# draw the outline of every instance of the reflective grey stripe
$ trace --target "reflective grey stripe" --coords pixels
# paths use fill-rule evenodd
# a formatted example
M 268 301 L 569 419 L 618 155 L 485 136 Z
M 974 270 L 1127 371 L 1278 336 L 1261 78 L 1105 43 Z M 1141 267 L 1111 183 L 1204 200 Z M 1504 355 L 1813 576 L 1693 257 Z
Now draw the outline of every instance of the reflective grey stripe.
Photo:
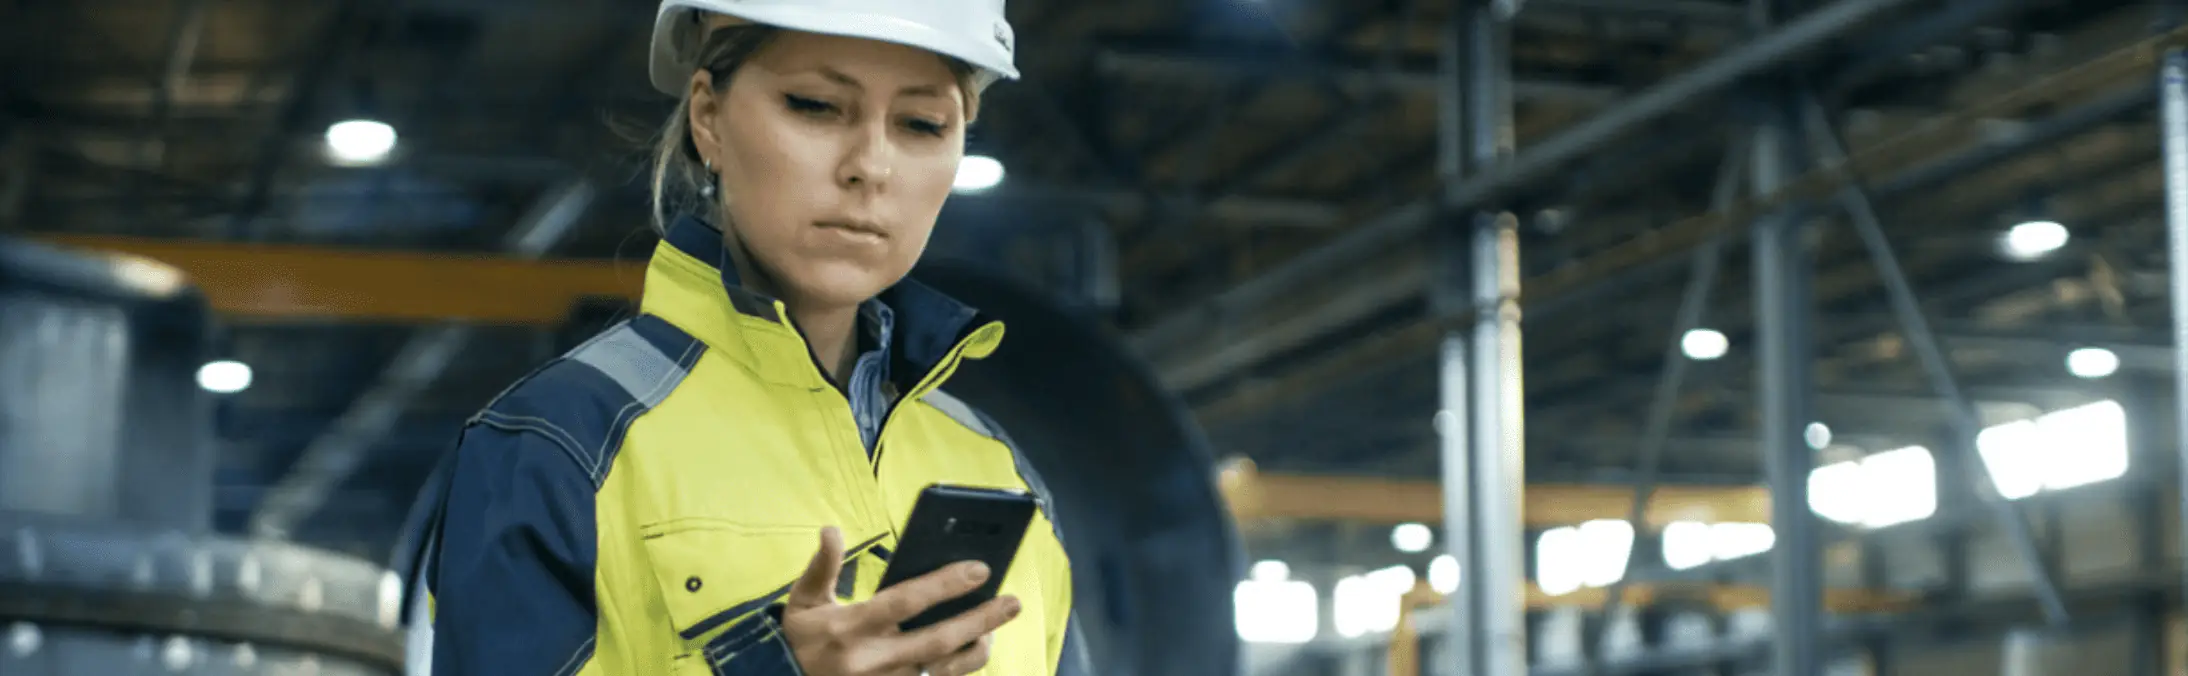
M 648 409 L 658 406 L 688 373 L 678 362 L 681 355 L 668 355 L 657 348 L 626 322 L 581 347 L 570 354 L 570 359 L 588 365 L 612 379 L 641 406 Z
M 1015 470 L 1030 492 L 1042 501 L 1043 512 L 1049 519 L 1052 531 L 1059 543 L 1063 542 L 1062 525 L 1044 482 L 1026 457 L 997 423 L 968 404 L 937 389 L 922 399 L 943 412 L 955 421 L 976 432 L 1000 442 L 1011 452 Z
M 985 417 L 957 398 L 937 389 L 924 396 L 922 400 L 933 406 L 960 424 L 984 436 L 999 439 L 998 430 L 991 429 Z

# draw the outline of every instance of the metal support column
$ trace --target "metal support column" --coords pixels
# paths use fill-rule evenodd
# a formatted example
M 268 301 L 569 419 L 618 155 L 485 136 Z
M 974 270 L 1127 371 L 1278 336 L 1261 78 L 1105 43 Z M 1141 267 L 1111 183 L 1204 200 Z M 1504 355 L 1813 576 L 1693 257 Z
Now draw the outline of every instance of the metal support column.
M 1669 436 L 1681 389 L 1691 362 L 1681 347 L 1683 335 L 1701 326 L 1720 269 L 1725 237 L 1713 237 L 1694 252 L 1687 281 L 1662 356 L 1661 370 L 1652 396 L 1639 449 L 1636 483 L 1627 513 L 1627 521 L 1634 525 L 1636 534 L 1646 534 L 1647 505 L 1656 487 L 1663 453 Z M 1711 208 L 1722 209 L 1739 200 L 1751 151 L 1752 136 L 1736 134 L 1721 163 L 1713 186 Z M 1605 618 L 1615 618 L 1622 603 L 1629 576 L 1622 576 L 1610 586 L 1596 615 Z M 1591 663 L 1600 663 L 1605 647 L 1603 631 L 1584 632 L 1583 651 Z M 1639 557 L 1645 536 L 1637 536 L 1628 553 L 1629 568 Z
M 1521 511 L 1524 469 L 1516 220 L 1508 213 L 1484 212 L 1455 215 L 1443 241 L 1445 256 L 1432 293 L 1438 313 L 1448 324 L 1440 365 L 1443 411 L 1437 416 L 1441 433 L 1448 549 L 1462 566 L 1462 588 L 1451 598 L 1455 623 L 1451 656 L 1436 672 L 1486 676 L 1525 676 L 1527 670 L 1524 529 Z M 1445 34 L 1440 148 L 1445 186 L 1455 190 L 1468 175 L 1488 170 L 1510 154 L 1512 147 L 1508 27 L 1489 0 L 1468 0 Z M 1459 327 L 1457 321 L 1472 318 L 1471 332 Z
M 1956 374 L 1884 232 L 1869 191 L 1860 177 L 1849 177 L 1838 196 L 1885 287 L 1891 309 L 1933 388 L 1949 407 L 1948 421 L 1954 437 L 1950 451 L 1965 454 L 1970 473 L 1952 477 L 1956 480 L 1973 480 L 1978 495 L 2003 527 L 2022 562 L 2029 569 L 2032 587 L 2049 624 L 2061 627 L 2069 618 L 2049 563 L 2039 549 L 2026 514 L 1998 493 L 1988 467 L 1977 454 L 1976 438 L 1983 424 L 1974 406 L 1960 386 Z M 1842 168 L 1848 156 L 1845 144 L 1812 92 L 1802 91 L 1799 111 L 1820 162 Z
M 2164 55 L 2159 80 L 2161 112 L 2163 165 L 2170 276 L 2169 281 L 2174 327 L 2176 446 L 2182 528 L 2188 529 L 2188 51 L 2175 47 Z M 2182 545 L 2188 548 L 2188 536 L 2183 536 Z
M 1811 419 L 1811 263 L 1805 244 L 1807 218 L 1796 205 L 1764 217 L 1755 227 L 1752 252 L 1759 360 L 1758 389 L 1762 446 L 1772 503 L 1772 523 L 1776 538 L 1772 556 L 1773 675 L 1782 676 L 1815 676 L 1821 673 L 1822 585 L 1820 528 L 1809 508 L 1807 479 L 1814 466 L 1814 452 L 1803 434 Z M 1792 160 L 1794 125 L 1781 90 L 1766 98 L 1766 114 L 1755 135 L 1751 182 L 1758 195 L 1776 191 L 1797 173 Z

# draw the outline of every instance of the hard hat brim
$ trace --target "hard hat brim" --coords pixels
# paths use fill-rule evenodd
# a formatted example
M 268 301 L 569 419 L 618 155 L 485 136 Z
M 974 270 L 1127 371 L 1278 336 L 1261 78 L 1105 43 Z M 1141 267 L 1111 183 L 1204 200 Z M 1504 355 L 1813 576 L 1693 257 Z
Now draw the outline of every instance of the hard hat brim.
M 1000 79 L 1016 80 L 1019 76 L 1007 49 L 949 33 L 921 23 L 893 17 L 788 3 L 732 2 L 728 0 L 671 0 L 662 4 L 653 31 L 648 68 L 651 82 L 658 91 L 671 96 L 682 96 L 697 65 L 678 58 L 683 46 L 676 43 L 678 22 L 691 21 L 693 12 L 712 12 L 785 29 L 874 40 L 904 45 L 959 59 L 985 72 L 981 85 Z

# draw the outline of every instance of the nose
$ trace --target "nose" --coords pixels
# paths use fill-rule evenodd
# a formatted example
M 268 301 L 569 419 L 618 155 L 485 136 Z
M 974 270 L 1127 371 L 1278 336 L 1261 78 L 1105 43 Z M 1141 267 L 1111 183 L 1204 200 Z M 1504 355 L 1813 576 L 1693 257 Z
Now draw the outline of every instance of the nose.
M 837 179 L 841 187 L 852 190 L 868 190 L 878 192 L 885 189 L 894 171 L 895 152 L 889 141 L 885 124 L 871 124 L 855 126 L 851 132 L 853 137 L 838 168 Z

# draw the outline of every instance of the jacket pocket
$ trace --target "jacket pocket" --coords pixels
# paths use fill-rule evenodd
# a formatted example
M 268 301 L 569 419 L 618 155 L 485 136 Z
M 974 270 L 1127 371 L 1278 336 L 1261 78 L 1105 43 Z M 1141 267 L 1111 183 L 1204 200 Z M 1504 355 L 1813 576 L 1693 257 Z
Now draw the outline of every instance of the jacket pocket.
M 686 518 L 649 525 L 641 529 L 646 554 L 669 620 L 689 651 L 705 645 L 710 636 L 726 629 L 758 624 L 768 607 L 783 602 L 793 581 L 802 574 L 818 543 L 818 527 L 746 524 L 716 519 Z

